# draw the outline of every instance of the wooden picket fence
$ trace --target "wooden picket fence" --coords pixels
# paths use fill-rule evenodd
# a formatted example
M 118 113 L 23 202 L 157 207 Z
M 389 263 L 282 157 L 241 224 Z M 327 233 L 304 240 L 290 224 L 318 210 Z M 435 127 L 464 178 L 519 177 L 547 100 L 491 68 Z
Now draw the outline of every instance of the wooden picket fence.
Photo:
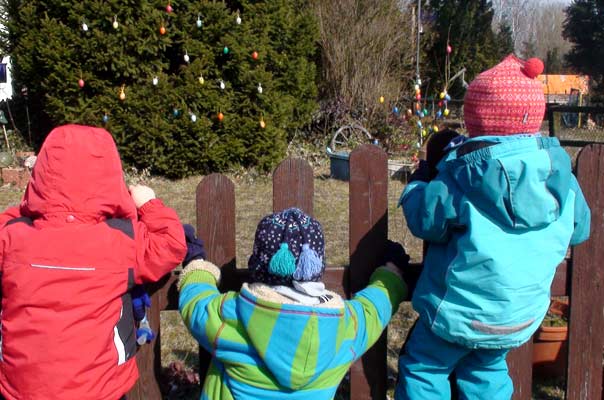
M 566 399 L 604 400 L 602 389 L 603 373 L 602 362 L 604 339 L 604 278 L 601 263 L 604 258 L 603 226 L 604 219 L 604 145 L 589 145 L 580 151 L 576 171 L 581 186 L 592 211 L 591 236 L 588 241 L 572 249 L 570 258 L 559 266 L 552 287 L 552 296 L 570 296 L 569 342 Z M 389 180 L 386 153 L 375 145 L 363 145 L 350 154 L 349 225 L 349 240 L 350 258 L 348 266 L 329 266 L 325 275 L 325 285 L 348 297 L 366 285 L 371 271 L 377 266 L 379 254 L 387 239 L 388 225 L 387 193 Z M 212 174 L 202 179 L 196 190 L 197 230 L 206 245 L 208 259 L 223 269 L 222 290 L 237 290 L 246 278 L 248 270 L 236 269 L 235 202 L 235 190 L 233 182 L 221 174 Z M 152 307 L 150 317 L 153 328 L 159 334 L 154 342 L 141 348 L 137 356 L 141 378 L 127 397 L 131 400 L 160 400 L 161 396 L 158 382 L 161 368 L 160 349 L 161 333 L 159 323 L 161 310 L 177 310 L 176 275 L 165 277 L 152 288 Z M 295 205 L 313 216 L 314 173 L 306 161 L 299 159 L 286 159 L 273 172 L 273 210 L 278 211 Z M 372 399 L 385 399 L 387 386 L 386 333 L 375 346 L 351 368 L 351 400 Z M 532 372 L 532 341 L 512 351 L 508 357 L 510 373 L 514 382 L 514 400 L 531 400 Z M 210 356 L 204 351 L 200 351 L 200 375 L 202 380 Z

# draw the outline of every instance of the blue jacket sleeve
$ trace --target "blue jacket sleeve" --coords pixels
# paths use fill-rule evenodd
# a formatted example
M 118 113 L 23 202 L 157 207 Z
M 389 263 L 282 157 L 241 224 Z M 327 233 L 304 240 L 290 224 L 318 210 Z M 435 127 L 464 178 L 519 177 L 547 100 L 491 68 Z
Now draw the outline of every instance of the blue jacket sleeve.
M 455 205 L 455 195 L 445 181 L 437 179 L 430 182 L 414 181 L 408 184 L 403 192 L 400 200 L 408 227 L 415 236 L 428 241 L 439 243 L 443 243 L 447 241 L 449 236 L 449 224 L 457 220 L 458 214 Z
M 571 189 L 575 192 L 574 217 L 574 230 L 571 238 L 570 245 L 576 245 L 588 239 L 590 234 L 591 212 L 577 181 L 573 174 L 571 184 Z

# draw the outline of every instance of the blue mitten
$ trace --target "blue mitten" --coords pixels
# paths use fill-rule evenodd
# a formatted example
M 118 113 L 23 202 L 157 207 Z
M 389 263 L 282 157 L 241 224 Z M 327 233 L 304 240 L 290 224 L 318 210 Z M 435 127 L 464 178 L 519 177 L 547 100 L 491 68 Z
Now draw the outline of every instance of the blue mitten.
M 183 228 L 184 228 L 187 247 L 187 252 L 182 264 L 185 266 L 193 260 L 198 259 L 206 259 L 206 255 L 204 247 L 203 241 L 197 237 L 196 238 L 195 229 L 192 225 L 188 224 L 183 224 Z
M 155 335 L 150 326 L 146 313 L 146 309 L 151 307 L 151 300 L 143 285 L 135 285 L 131 291 L 134 321 L 138 322 L 138 328 L 136 331 L 136 339 L 138 344 L 142 345 L 149 342 L 154 339 Z
M 151 307 L 151 301 L 149 296 L 145 290 L 143 285 L 137 285 L 133 287 L 131 292 L 133 311 L 134 317 L 136 321 L 142 321 L 146 314 L 146 308 Z

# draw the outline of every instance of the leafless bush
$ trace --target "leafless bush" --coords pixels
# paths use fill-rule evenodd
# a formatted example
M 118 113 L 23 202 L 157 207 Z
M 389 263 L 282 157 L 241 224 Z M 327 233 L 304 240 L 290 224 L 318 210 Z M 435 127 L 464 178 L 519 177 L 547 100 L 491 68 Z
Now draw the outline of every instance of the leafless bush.
M 388 112 L 401 96 L 412 90 L 411 80 L 414 74 L 414 16 L 407 5 L 407 1 L 395 0 L 314 0 L 313 5 L 320 26 L 322 55 L 323 92 L 327 103 L 338 104 L 337 110 L 342 114 L 360 119 L 370 128 L 379 119 L 384 119 L 384 113 Z M 383 96 L 383 104 L 378 100 Z

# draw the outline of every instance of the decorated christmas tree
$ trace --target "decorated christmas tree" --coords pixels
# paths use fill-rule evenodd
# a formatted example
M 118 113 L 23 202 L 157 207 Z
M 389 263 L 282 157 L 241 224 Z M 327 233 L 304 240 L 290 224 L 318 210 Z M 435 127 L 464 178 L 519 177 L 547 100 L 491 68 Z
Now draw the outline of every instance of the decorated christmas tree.
M 308 122 L 316 104 L 315 63 L 317 27 L 304 1 L 271 0 L 261 1 L 213 1 L 163 0 L 159 1 L 85 0 L 81 2 L 61 1 L 25 1 L 6 0 L 9 51 L 13 59 L 13 71 L 16 87 L 26 86 L 30 110 L 38 117 L 35 131 L 39 143 L 52 125 L 67 123 L 80 123 L 106 127 L 113 134 L 125 161 L 134 166 L 172 177 L 223 169 L 236 165 L 270 167 L 283 155 L 288 135 Z

